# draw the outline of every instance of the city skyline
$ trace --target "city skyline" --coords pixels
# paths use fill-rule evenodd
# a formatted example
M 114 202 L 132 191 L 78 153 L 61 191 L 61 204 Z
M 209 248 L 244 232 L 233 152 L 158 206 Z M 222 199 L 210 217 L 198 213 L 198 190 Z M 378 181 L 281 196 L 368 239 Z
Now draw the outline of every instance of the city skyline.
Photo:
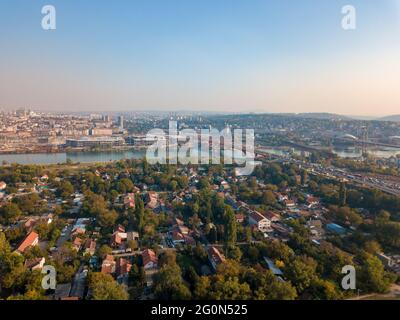
M 118 1 L 112 5 L 57 1 L 50 2 L 57 9 L 57 30 L 46 31 L 41 28 L 41 8 L 48 3 L 41 1 L 4 1 L 0 13 L 0 36 L 4 38 L 0 64 L 0 109 L 32 108 L 36 110 L 57 111 L 117 112 L 122 111 L 173 111 L 281 113 L 322 112 L 351 115 L 385 116 L 399 113 L 400 95 L 396 89 L 400 79 L 399 44 L 398 40 L 400 5 L 398 0 L 372 1 L 303 1 L 297 4 L 290 1 L 177 1 Z M 341 28 L 342 6 L 352 4 L 357 10 L 357 29 L 346 31 Z

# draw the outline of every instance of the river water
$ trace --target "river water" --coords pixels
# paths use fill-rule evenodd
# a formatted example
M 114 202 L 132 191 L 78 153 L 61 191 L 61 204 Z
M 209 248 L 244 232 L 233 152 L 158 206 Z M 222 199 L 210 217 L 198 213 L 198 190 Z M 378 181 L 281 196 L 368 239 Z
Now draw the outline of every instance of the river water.
M 32 164 L 39 164 L 43 165 L 50 164 L 60 164 L 65 163 L 69 160 L 75 163 L 91 163 L 100 162 L 104 163 L 108 162 L 117 161 L 123 159 L 140 159 L 144 158 L 146 154 L 146 150 L 142 149 L 136 149 L 138 150 L 116 151 L 112 151 L 106 152 L 102 151 L 98 152 L 87 152 L 65 153 L 51 153 L 29 154 L 8 154 L 0 155 L 0 165 L 5 162 L 8 163 L 16 163 L 25 165 Z M 370 150 L 369 153 L 374 156 L 384 158 L 388 158 L 400 154 L 400 149 L 387 149 L 383 150 Z M 338 156 L 346 158 L 355 158 L 361 156 L 361 150 L 357 149 L 335 149 L 334 151 Z M 288 152 L 278 148 L 277 149 L 271 148 L 263 148 L 268 152 L 279 155 L 283 155 Z M 300 151 L 296 150 L 294 151 L 297 153 Z

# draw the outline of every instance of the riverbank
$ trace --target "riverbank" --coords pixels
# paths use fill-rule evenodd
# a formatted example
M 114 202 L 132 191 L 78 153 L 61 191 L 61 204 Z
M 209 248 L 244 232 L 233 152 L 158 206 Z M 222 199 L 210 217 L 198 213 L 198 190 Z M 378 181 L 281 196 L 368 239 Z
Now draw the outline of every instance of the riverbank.
M 36 153 L 14 154 L 0 154 L 0 164 L 15 164 L 13 163 L 24 165 L 40 165 L 63 164 L 68 162 L 75 163 L 105 163 L 117 161 L 124 159 L 141 159 L 147 154 L 144 148 L 130 148 L 127 150 L 91 151 L 87 151 L 55 153 Z
M 3 155 L 27 154 L 56 154 L 86 152 L 121 152 L 133 150 L 142 150 L 146 149 L 146 146 L 121 146 L 123 147 L 101 148 L 96 149 L 84 148 L 44 148 L 26 149 L 6 150 L 8 151 L 0 150 L 0 156 Z

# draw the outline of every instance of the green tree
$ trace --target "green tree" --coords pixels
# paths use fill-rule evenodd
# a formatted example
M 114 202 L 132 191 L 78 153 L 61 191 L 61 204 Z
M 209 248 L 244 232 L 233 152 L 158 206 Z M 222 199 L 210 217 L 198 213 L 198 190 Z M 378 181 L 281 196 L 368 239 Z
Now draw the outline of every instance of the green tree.
M 143 232 L 143 229 L 145 225 L 145 216 L 144 203 L 140 196 L 138 195 L 136 195 L 135 199 L 136 207 L 135 211 L 135 215 L 137 222 L 137 226 L 140 232 Z
M 225 242 L 228 247 L 233 246 L 234 246 L 237 240 L 237 224 L 235 215 L 233 211 L 232 207 L 226 205 L 224 215 L 226 227 L 226 233 Z
M 237 277 L 231 278 L 218 280 L 214 286 L 212 294 L 212 298 L 218 300 L 247 300 L 251 298 L 251 291 L 249 285 L 246 283 L 240 283 Z
M 160 270 L 154 277 L 154 293 L 158 299 L 167 300 L 187 300 L 191 298 L 191 293 L 189 289 L 185 283 L 182 277 L 181 271 L 178 265 L 174 264 L 170 264 L 168 265 L 164 265 Z
M 384 293 L 388 291 L 390 284 L 390 279 L 387 273 L 385 272 L 384 267 L 380 260 L 375 256 L 366 252 L 362 252 L 358 258 L 360 262 L 359 268 L 357 271 L 357 283 L 361 289 L 365 292 L 373 292 Z
M 309 257 L 303 256 L 300 257 L 296 257 L 293 262 L 285 266 L 285 274 L 290 281 L 295 285 L 299 293 L 303 293 L 307 289 L 308 289 L 316 278 L 316 270 L 317 264 L 315 260 Z
M 98 250 L 97 255 L 98 253 L 98 256 L 102 259 L 104 259 L 106 255 L 108 255 L 112 253 L 112 248 L 107 245 L 102 245 Z
M 194 290 L 193 295 L 194 293 L 194 298 L 200 300 L 204 300 L 209 299 L 210 296 L 211 284 L 210 278 L 206 276 L 201 276 L 195 284 Z
M 89 276 L 89 287 L 92 293 L 92 300 L 128 300 L 129 296 L 123 286 L 119 284 L 113 279 L 111 275 L 104 274 L 100 273 L 91 273 Z
M 13 203 L 9 203 L 4 206 L 0 208 L 0 221 L 2 221 L 8 224 L 15 223 L 17 220 L 22 214 L 22 212 L 17 204 Z
M 339 197 L 339 205 L 343 207 L 347 204 L 347 190 L 345 182 L 341 182 L 340 184 Z
M 275 204 L 276 204 L 276 198 L 274 194 L 271 190 L 267 190 L 263 192 L 262 197 L 262 204 L 266 205 L 271 206 Z

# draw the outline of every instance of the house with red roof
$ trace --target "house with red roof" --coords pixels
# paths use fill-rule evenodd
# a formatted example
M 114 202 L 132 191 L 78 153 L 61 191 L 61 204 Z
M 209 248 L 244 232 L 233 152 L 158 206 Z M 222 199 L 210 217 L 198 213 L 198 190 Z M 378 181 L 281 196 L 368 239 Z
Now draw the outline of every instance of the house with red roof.
M 27 248 L 38 245 L 39 241 L 39 235 L 35 232 L 33 231 L 29 233 L 19 246 L 16 251 L 20 253 L 23 253 Z
M 0 190 L 2 190 L 6 189 L 7 185 L 4 181 L 1 181 L 0 184 Z
M 315 197 L 311 196 L 310 196 L 306 199 L 306 203 L 309 208 L 313 207 L 314 206 L 319 204 L 319 199 Z
M 101 269 L 101 273 L 107 274 L 111 274 L 115 273 L 116 269 L 116 264 L 114 256 L 110 255 L 107 255 L 105 259 L 103 261 Z
M 135 207 L 135 194 L 131 193 L 128 193 L 124 198 L 124 205 L 126 209 L 132 208 L 133 210 Z
M 214 271 L 217 269 L 217 266 L 226 261 L 225 256 L 221 253 L 220 253 L 218 249 L 212 246 L 208 248 L 208 257 Z
M 156 254 L 153 250 L 149 249 L 145 249 L 142 253 L 143 266 L 145 270 L 156 269 L 158 266 L 158 258 Z
M 92 239 L 87 239 L 84 246 L 85 251 L 85 255 L 86 254 L 94 255 L 96 248 L 96 241 Z

